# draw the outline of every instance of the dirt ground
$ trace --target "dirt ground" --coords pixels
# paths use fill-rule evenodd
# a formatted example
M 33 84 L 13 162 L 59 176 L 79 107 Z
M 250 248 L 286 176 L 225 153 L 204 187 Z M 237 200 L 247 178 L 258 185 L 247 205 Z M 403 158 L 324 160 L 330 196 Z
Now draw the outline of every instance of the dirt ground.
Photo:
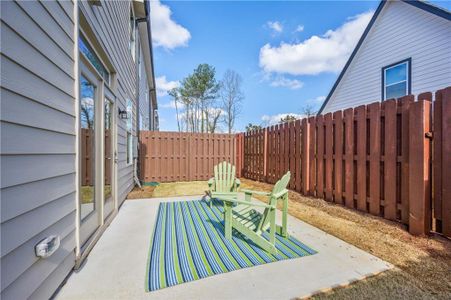
M 142 186 L 142 188 L 135 186 L 133 190 L 127 195 L 127 199 L 135 199 L 152 198 L 155 188 L 154 186 Z
M 438 236 L 430 237 L 414 237 L 404 230 L 402 225 L 324 201 L 324 200 L 305 197 L 295 192 L 289 192 L 289 213 L 305 222 L 310 224 L 378 257 L 391 263 L 397 267 L 393 270 L 385 272 L 377 276 L 360 281 L 343 288 L 336 289 L 331 292 L 314 297 L 321 299 L 331 298 L 336 299 L 451 299 L 451 241 Z M 268 184 L 242 179 L 241 181 L 244 188 L 270 191 L 273 187 Z
M 405 230 L 401 224 L 389 221 L 321 200 L 303 196 L 298 193 L 289 191 L 289 213 L 305 222 L 310 224 L 351 244 L 395 265 L 395 269 L 355 283 L 343 288 L 339 288 L 313 297 L 319 299 L 451 299 L 451 241 L 440 236 L 422 237 L 414 237 Z M 183 182 L 181 183 L 163 183 L 156 187 L 153 191 L 142 194 L 132 192 L 129 196 L 146 195 L 141 198 L 178 196 L 203 194 L 207 187 L 206 182 Z M 268 191 L 272 190 L 272 185 L 241 178 L 242 188 Z
M 166 197 L 187 196 L 205 194 L 205 191 L 209 189 L 206 181 L 195 181 L 193 182 L 185 182 L 163 183 L 155 187 L 153 186 L 145 186 L 141 189 L 136 187 L 128 194 L 127 199 L 157 198 L 162 197 Z

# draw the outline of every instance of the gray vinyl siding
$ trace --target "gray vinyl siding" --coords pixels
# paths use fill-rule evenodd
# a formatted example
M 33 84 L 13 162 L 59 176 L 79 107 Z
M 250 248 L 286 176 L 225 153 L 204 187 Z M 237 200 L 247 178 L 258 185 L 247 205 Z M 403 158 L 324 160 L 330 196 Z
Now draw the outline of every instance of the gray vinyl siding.
M 323 111 L 325 113 L 382 100 L 382 82 L 381 69 L 386 66 L 411 57 L 412 76 L 411 81 L 411 91 L 413 95 L 428 91 L 434 91 L 451 85 L 451 53 L 449 49 L 451 42 L 451 22 L 445 19 L 401 1 L 388 1 L 359 49 Z
M 1 299 L 47 299 L 54 293 L 75 265 L 76 177 L 76 114 L 75 83 L 74 28 L 74 1 L 1 1 L 1 86 L 0 90 L 1 178 L 0 190 L 1 206 Z M 84 1 L 79 3 L 79 7 L 113 66 L 116 79 L 113 89 L 118 107 L 125 111 L 128 98 L 134 103 L 132 134 L 136 136 L 136 103 L 137 81 L 136 66 L 128 47 L 128 33 L 130 1 L 102 1 L 102 6 L 92 6 Z M 118 180 L 118 205 L 122 204 L 133 185 L 133 165 L 126 163 L 126 121 L 117 118 Z M 61 247 L 47 259 L 38 259 L 34 253 L 34 245 L 50 235 L 60 235 Z
M 136 99 L 135 94 L 137 89 L 136 82 L 136 65 L 133 59 L 128 46 L 129 40 L 129 18 L 130 2 L 126 1 L 103 1 L 100 7 L 90 5 L 86 0 L 79 3 L 80 10 L 86 18 L 97 39 L 110 60 L 113 66 L 117 76 L 117 83 L 115 91 L 117 107 L 125 111 L 128 98 L 133 102 L 132 129 L 132 134 L 136 137 Z M 119 205 L 125 200 L 126 196 L 133 186 L 133 164 L 126 164 L 126 120 L 117 119 L 118 163 L 118 201 Z
M 23 1 L 19 2 L 1 1 L 1 67 L 2 71 L 1 102 L 1 191 L 1 299 L 49 298 L 74 266 L 75 259 L 75 145 L 74 52 L 74 28 L 73 3 Z M 54 234 L 61 236 L 61 246 L 49 259 L 38 259 L 34 253 L 34 247 L 41 239 Z

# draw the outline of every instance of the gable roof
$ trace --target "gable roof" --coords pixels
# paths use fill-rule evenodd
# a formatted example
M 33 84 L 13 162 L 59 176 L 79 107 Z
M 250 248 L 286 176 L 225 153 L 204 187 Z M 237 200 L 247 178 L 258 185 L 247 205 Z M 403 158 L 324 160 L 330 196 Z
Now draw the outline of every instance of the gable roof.
M 385 0 L 382 0 L 378 6 L 375 12 L 362 35 L 353 51 L 345 65 L 339 75 L 337 79 L 329 93 L 317 114 L 321 114 L 341 80 L 362 44 L 372 27 L 386 3 L 389 1 Z M 433 5 L 424 1 L 418 0 L 402 0 L 402 2 L 406 3 L 428 12 L 443 18 L 451 22 L 451 12 L 446 9 Z

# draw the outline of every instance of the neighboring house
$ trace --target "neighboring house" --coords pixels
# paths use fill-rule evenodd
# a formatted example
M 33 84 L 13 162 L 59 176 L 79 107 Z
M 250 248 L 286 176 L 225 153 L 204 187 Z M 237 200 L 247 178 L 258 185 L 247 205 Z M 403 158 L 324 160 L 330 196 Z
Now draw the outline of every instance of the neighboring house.
M 157 129 L 157 107 L 153 66 L 149 9 L 148 1 L 1 1 L 1 229 L 1 299 L 45 299 L 51 297 L 74 267 L 78 267 L 114 216 L 134 184 L 134 159 L 137 155 L 136 138 L 140 129 Z M 35 245 L 49 236 L 58 236 L 61 242 L 59 248 L 48 258 L 40 258 L 35 255 Z
M 322 106 L 319 113 L 327 113 L 377 101 L 400 97 L 409 94 L 417 94 L 427 91 L 434 91 L 451 85 L 451 12 L 422 1 L 382 1 L 376 11 Z

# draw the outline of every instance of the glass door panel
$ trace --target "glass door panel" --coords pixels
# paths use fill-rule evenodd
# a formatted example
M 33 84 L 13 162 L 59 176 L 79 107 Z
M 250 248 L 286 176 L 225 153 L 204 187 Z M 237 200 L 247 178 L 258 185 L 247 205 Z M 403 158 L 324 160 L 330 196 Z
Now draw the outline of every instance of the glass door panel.
M 87 79 L 82 74 L 80 77 L 80 126 L 81 130 L 80 135 L 81 139 L 80 143 L 81 147 L 81 159 L 80 172 L 81 176 L 80 180 L 81 184 L 80 195 L 80 213 L 82 221 L 96 209 L 95 200 L 95 152 L 96 143 L 95 140 L 95 97 L 96 87 Z
M 113 141 L 113 133 L 114 135 L 113 126 L 113 103 L 109 99 L 105 98 L 104 101 L 104 202 L 106 203 L 112 200 L 113 188 L 112 190 L 113 174 L 114 167 L 113 164 L 113 156 L 114 152 Z

